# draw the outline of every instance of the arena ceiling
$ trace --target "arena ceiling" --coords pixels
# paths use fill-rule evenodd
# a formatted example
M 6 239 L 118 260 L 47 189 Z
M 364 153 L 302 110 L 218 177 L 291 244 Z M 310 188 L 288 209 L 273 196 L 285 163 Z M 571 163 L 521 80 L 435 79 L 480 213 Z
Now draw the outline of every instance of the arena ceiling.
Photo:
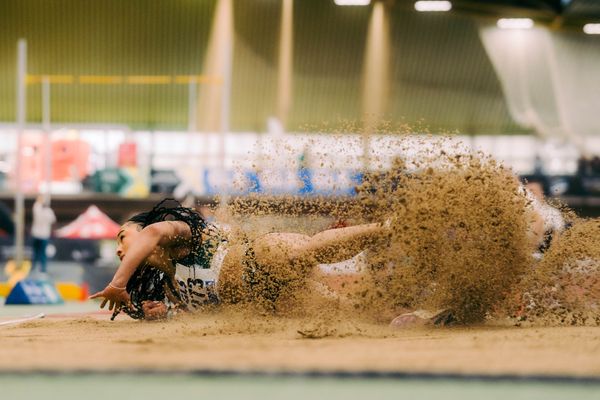
M 0 122 L 11 123 L 15 117 L 15 87 L 16 43 L 20 37 L 28 40 L 28 74 L 73 77 L 73 81 L 52 84 L 52 123 L 126 125 L 136 129 L 180 130 L 188 127 L 188 86 L 181 84 L 85 84 L 78 81 L 80 76 L 162 76 L 197 75 L 202 73 L 217 1 L 163 0 L 101 0 L 91 2 L 80 0 L 1 0 L 0 27 Z M 413 0 L 371 0 L 389 3 L 391 10 L 391 69 L 388 115 L 402 123 L 419 126 L 423 120 L 431 131 L 458 131 L 468 134 L 519 134 L 532 132 L 513 121 L 509 112 L 499 80 L 479 37 L 481 22 L 494 24 L 499 17 L 531 17 L 539 24 L 578 35 L 584 22 L 600 22 L 600 0 L 452 0 L 453 11 L 448 13 L 416 13 Z M 371 9 L 367 7 L 337 7 L 332 0 L 295 0 L 294 12 L 293 99 L 288 124 L 290 130 L 299 131 L 337 124 L 335 130 L 347 129 L 345 121 L 356 119 L 362 112 L 363 58 Z M 231 128 L 235 131 L 262 131 L 277 106 L 277 76 L 280 27 L 281 0 L 235 0 L 234 25 L 236 35 L 232 76 Z M 41 122 L 41 84 L 30 84 L 28 88 L 27 122 Z
M 600 3 L 596 0 L 489 0 L 487 1 L 466 1 L 463 3 L 471 3 L 483 11 L 486 8 L 499 10 L 506 13 L 517 10 L 529 12 L 533 16 L 546 16 L 553 17 L 562 16 L 563 18 L 572 20 L 579 19 L 596 18 L 600 17 Z M 459 4 L 463 2 L 456 2 Z
M 509 17 L 527 17 L 535 19 L 539 22 L 551 24 L 556 28 L 568 28 L 580 29 L 583 24 L 600 20 L 600 1 L 596 0 L 482 0 L 452 0 L 454 12 L 462 12 L 490 18 Z M 415 1 L 397 0 L 393 4 L 407 3 L 411 6 Z

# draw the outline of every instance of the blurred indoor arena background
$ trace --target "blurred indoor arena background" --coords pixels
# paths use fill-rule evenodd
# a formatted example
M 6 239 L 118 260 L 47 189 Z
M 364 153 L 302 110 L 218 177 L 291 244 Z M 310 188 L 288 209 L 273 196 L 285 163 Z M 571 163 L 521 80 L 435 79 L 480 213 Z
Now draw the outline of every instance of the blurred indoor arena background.
M 0 305 L 18 283 L 27 277 L 50 282 L 57 293 L 47 293 L 41 303 L 60 302 L 60 306 L 1 306 L 0 315 L 6 320 L 44 313 L 94 311 L 98 304 L 87 300 L 88 293 L 103 289 L 117 267 L 115 232 L 130 214 L 150 207 L 166 196 L 203 211 L 220 202 L 256 196 L 275 205 L 284 196 L 306 205 L 315 199 L 336 203 L 352 202 L 364 175 L 386 171 L 398 157 L 407 158 L 390 144 L 399 136 L 416 138 L 415 147 L 443 134 L 451 137 L 450 143 L 463 142 L 471 151 L 488 153 L 530 182 L 539 182 L 545 195 L 569 206 L 580 216 L 599 217 L 600 213 L 600 0 L 457 0 L 447 1 L 367 0 L 0 0 Z M 523 392 L 501 381 L 470 383 L 444 376 L 432 387 L 409 374 L 403 387 L 394 386 L 394 376 L 385 376 L 376 384 L 382 397 L 397 395 L 505 398 Z M 57 382 L 45 376 L 12 373 L 0 376 L 1 387 L 30 398 L 51 387 L 79 387 L 106 379 L 114 388 L 125 387 L 127 378 L 59 376 Z M 31 230 L 34 201 L 46 195 L 57 218 L 48 244 L 48 273 L 29 272 L 34 243 Z M 330 398 L 377 394 L 369 381 L 351 380 L 356 389 L 347 390 L 348 382 L 329 375 L 304 396 L 317 396 L 330 389 Z M 588 399 L 600 393 L 597 378 L 588 378 L 586 387 L 545 386 L 533 380 L 527 395 L 549 398 L 575 394 Z M 287 377 L 261 382 L 235 378 L 247 397 L 266 397 L 269 388 L 286 387 Z M 229 381 L 223 375 L 212 380 L 203 375 L 201 387 L 225 394 Z M 179 387 L 194 393 L 194 376 L 177 376 Z M 26 379 L 36 379 L 37 385 L 20 392 Z M 0 358 L 5 333 L 0 325 Z M 293 396 L 280 388 L 280 395 Z

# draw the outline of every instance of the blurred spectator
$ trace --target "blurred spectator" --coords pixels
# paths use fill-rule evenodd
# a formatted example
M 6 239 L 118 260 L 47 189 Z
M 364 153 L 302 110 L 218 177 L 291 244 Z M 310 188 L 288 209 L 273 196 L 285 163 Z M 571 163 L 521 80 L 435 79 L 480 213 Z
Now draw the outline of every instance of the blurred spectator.
M 587 176 L 591 175 L 591 169 L 590 162 L 588 158 L 584 156 L 582 156 L 578 159 L 577 164 L 576 176 Z
M 538 257 L 548 249 L 553 238 L 562 232 L 566 227 L 566 223 L 560 210 L 552 206 L 546 202 L 542 185 L 540 182 L 530 182 L 525 185 L 527 196 L 531 202 L 531 208 L 535 213 L 535 217 L 532 223 L 532 231 L 538 239 L 538 252 L 534 255 Z
M 31 232 L 33 240 L 33 257 L 31 270 L 34 271 L 39 261 L 41 274 L 45 276 L 47 272 L 47 259 L 46 250 L 51 234 L 51 225 L 56 222 L 56 217 L 49 205 L 49 198 L 39 195 L 33 206 L 33 222 Z
M 600 158 L 599 156 L 595 156 L 591 159 L 590 164 L 590 168 L 592 175 L 596 177 L 600 176 Z
M 572 181 L 570 193 L 582 195 L 596 195 L 600 194 L 600 157 L 596 156 L 590 158 L 586 156 L 582 156 L 578 161 L 576 174 Z
M 11 236 L 14 234 L 15 230 L 14 222 L 12 218 L 12 212 L 8 206 L 2 202 L 0 202 L 0 230 L 4 231 L 7 234 Z
M 578 160 L 576 175 L 583 177 L 600 177 L 600 156 L 595 156 L 591 158 L 585 156 L 581 156 Z

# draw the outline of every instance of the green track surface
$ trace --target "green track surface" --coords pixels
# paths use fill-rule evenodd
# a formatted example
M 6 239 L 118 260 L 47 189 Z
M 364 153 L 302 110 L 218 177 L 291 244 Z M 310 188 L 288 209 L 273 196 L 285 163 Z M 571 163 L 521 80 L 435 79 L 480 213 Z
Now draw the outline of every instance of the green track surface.
M 113 398 L 140 399 L 166 399 L 175 396 L 183 398 L 286 399 L 398 399 L 402 398 L 411 399 L 509 399 L 513 400 L 524 399 L 598 399 L 600 392 L 600 383 L 564 383 L 517 381 L 485 381 L 430 379 L 347 379 L 317 378 L 221 376 L 209 377 L 185 375 L 111 375 L 67 375 L 39 375 L 35 374 L 13 375 L 0 375 L 2 398 L 13 399 L 84 399 L 88 400 Z

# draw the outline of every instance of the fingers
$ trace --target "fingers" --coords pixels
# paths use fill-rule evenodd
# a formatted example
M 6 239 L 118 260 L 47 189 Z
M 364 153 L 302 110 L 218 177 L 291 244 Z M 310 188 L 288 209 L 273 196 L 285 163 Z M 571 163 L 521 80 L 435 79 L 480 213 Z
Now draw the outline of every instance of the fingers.
M 93 299 L 103 297 L 103 299 L 100 305 L 100 308 L 104 308 L 108 303 L 108 309 L 112 311 L 120 310 L 121 308 L 126 307 L 128 310 L 133 308 L 128 292 L 124 292 L 124 294 L 117 294 L 117 295 L 105 289 L 92 295 L 88 298 Z
M 103 292 L 105 291 L 100 291 L 96 293 L 89 296 L 89 299 L 94 299 L 99 297 L 103 297 Z

